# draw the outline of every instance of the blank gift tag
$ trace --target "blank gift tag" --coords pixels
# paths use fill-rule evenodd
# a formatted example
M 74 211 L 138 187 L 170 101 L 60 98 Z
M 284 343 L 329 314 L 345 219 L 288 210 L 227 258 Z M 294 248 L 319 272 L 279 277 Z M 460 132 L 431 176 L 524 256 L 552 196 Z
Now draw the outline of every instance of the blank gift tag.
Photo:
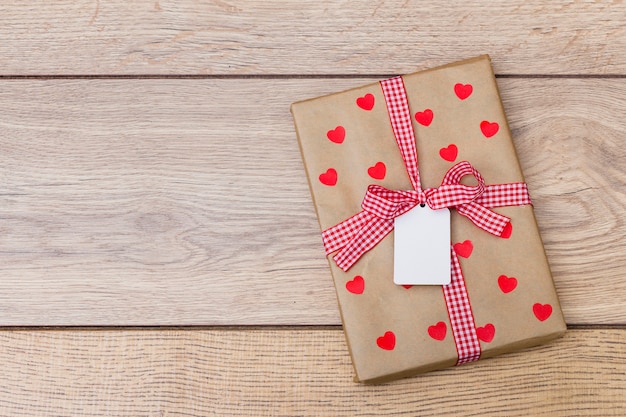
M 400 285 L 448 285 L 451 281 L 450 234 L 450 209 L 432 210 L 426 205 L 418 205 L 411 210 L 395 219 L 394 228 L 394 283 Z

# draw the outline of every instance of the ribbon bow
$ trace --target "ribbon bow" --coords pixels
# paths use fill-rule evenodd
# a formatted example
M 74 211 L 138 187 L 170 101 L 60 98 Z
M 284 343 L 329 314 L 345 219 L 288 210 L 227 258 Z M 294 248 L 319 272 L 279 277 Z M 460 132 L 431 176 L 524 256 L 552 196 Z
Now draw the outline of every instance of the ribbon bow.
M 501 236 L 506 227 L 510 223 L 510 219 L 489 209 L 498 206 L 531 204 L 525 182 L 493 185 L 486 185 L 482 175 L 466 160 L 455 165 L 447 171 L 439 187 L 422 190 L 391 190 L 378 185 L 370 185 L 361 205 L 362 211 L 331 228 L 325 230 L 322 235 L 325 249 L 327 255 L 339 250 L 333 258 L 342 270 L 347 271 L 365 253 L 381 241 L 394 228 L 394 219 L 407 212 L 419 204 L 426 204 L 432 209 L 455 208 L 458 213 L 466 217 L 480 228 L 496 236 Z M 474 186 L 468 186 L 460 183 L 461 179 L 468 175 L 473 175 L 478 183 Z

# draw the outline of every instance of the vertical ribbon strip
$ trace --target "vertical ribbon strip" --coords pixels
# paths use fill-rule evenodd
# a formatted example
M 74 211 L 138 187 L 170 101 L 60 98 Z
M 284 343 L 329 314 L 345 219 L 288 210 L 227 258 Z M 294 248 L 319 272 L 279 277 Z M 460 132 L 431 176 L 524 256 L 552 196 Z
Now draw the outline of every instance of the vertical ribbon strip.
M 413 130 L 411 116 L 405 89 L 402 77 L 395 77 L 380 82 L 384 96 L 389 116 L 396 140 L 406 166 L 412 185 L 415 190 L 420 191 L 421 187 L 418 166 L 418 158 L 416 146 L 416 139 Z
M 451 284 L 442 286 L 458 357 L 457 365 L 478 360 L 481 354 L 481 346 L 476 332 L 476 328 L 469 298 L 460 264 L 457 256 L 451 245 Z M 413 131 L 410 111 L 402 77 L 395 77 L 380 82 L 385 98 L 390 119 L 396 140 L 406 166 L 412 184 L 416 191 L 421 191 L 416 146 L 416 139 Z M 457 182 L 461 180 L 459 175 Z

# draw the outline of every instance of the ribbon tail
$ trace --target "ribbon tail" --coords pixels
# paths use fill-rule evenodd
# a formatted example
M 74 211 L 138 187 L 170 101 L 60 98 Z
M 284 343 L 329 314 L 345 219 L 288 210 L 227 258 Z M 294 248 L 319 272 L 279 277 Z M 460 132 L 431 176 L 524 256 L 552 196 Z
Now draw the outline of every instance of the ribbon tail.
M 361 211 L 353 216 L 322 232 L 322 237 L 326 255 L 328 255 L 346 246 L 349 242 L 353 240 L 357 233 L 368 223 L 373 219 L 373 215 L 365 211 Z
M 478 227 L 496 236 L 500 237 L 505 228 L 510 222 L 510 218 L 494 212 L 475 202 L 468 202 L 470 203 L 463 204 L 456 207 L 457 212 L 472 221 Z
M 516 182 L 516 183 L 496 184 L 486 186 L 484 193 L 475 200 L 476 203 L 488 208 L 508 206 L 513 206 L 532 205 L 526 182 Z
M 364 253 L 368 251 L 376 245 L 388 234 L 394 229 L 394 221 L 391 219 L 383 219 L 376 217 L 372 217 L 374 218 L 355 234 L 353 239 L 333 257 L 336 263 L 344 272 L 349 270 L 360 258 Z

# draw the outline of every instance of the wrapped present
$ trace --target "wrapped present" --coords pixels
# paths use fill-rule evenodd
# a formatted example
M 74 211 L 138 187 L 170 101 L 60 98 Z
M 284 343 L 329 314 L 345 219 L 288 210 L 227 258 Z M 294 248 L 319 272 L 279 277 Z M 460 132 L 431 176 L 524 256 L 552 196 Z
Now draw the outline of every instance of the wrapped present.
M 380 382 L 464 363 L 544 343 L 564 333 L 566 328 L 520 165 L 518 161 L 488 55 L 293 104 L 291 110 L 336 289 L 345 334 L 358 382 Z

